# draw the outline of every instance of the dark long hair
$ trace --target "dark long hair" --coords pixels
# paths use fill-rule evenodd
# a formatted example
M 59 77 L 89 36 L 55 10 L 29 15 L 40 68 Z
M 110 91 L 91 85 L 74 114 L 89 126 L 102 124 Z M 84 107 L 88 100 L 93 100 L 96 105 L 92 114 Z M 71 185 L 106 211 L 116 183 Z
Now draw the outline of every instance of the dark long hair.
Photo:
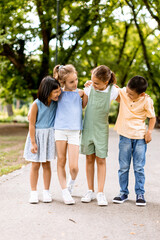
M 50 76 L 47 76 L 43 78 L 40 84 L 37 95 L 38 99 L 42 102 L 47 106 L 48 104 L 48 98 L 51 92 L 54 90 L 58 89 L 60 87 L 60 83 L 54 78 Z

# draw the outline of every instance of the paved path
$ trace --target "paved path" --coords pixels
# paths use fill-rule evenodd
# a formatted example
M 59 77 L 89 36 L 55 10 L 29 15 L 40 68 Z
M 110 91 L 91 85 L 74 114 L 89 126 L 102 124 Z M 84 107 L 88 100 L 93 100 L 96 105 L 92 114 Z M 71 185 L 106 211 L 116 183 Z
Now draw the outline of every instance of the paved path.
M 113 204 L 112 199 L 119 191 L 117 171 L 118 171 L 118 135 L 110 128 L 109 155 L 107 162 L 107 176 L 105 188 L 105 193 L 110 204 L 106 207 L 98 207 L 96 201 L 88 204 L 81 204 L 80 199 L 87 189 L 85 174 L 85 160 L 84 156 L 80 155 L 79 164 L 79 171 L 74 192 L 76 205 L 70 206 L 63 205 L 60 187 L 57 176 L 56 167 L 56 160 L 53 164 L 52 169 L 52 176 L 51 191 L 54 201 L 45 205 L 42 201 L 38 204 L 34 205 L 28 203 L 29 191 L 30 191 L 29 180 L 29 176 L 30 164 L 26 167 L 16 172 L 0 178 L 0 239 L 3 240 L 105 240 L 103 239 L 112 240 L 160 240 L 160 130 L 154 130 L 152 142 L 148 145 L 146 170 L 146 192 L 145 196 L 147 201 L 147 207 L 138 207 L 135 205 L 134 180 L 133 170 L 131 167 L 129 188 L 130 190 L 129 201 L 121 205 Z M 43 187 L 42 178 L 42 172 L 41 170 L 38 186 L 40 201 L 42 198 L 42 191 Z

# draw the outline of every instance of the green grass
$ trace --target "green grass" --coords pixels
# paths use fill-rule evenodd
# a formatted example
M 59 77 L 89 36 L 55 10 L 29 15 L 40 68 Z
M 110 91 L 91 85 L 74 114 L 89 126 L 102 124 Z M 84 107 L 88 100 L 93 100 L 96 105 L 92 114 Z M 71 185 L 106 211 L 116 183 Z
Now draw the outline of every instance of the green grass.
M 22 166 L 22 164 L 16 164 L 18 165 L 10 166 L 5 166 L 1 168 L 0 169 L 0 176 L 5 175 L 3 174 L 7 174 L 16 170 L 20 169 Z
M 26 129 L 23 134 L 23 132 L 19 134 L 18 133 L 13 135 L 10 135 L 10 131 L 8 134 L 4 135 L 0 135 L 0 176 L 4 175 L 21 168 L 24 165 L 28 163 L 23 158 L 23 151 L 26 139 Z M 5 128 L 5 124 L 0 123 L 1 128 Z M 108 126 L 111 128 L 115 127 L 114 126 L 112 123 Z M 15 127 L 17 126 L 13 126 L 13 128 Z M 17 130 L 18 132 L 18 127 Z
M 1 142 L 0 149 L 1 150 L 5 148 L 10 147 L 14 144 L 10 143 L 5 143 Z
M 4 133 L 5 130 L 7 130 L 7 124 L 6 126 L 2 124 L 0 125 L 1 129 L 0 133 L 3 133 L 3 135 L 0 134 L 0 176 L 4 175 L 21 168 L 24 165 L 28 163 L 23 159 L 23 151 L 26 139 L 27 130 L 25 127 L 23 132 L 23 128 L 20 129 L 21 132 L 18 132 L 19 130 L 18 126 L 15 132 L 15 124 L 13 127 L 9 128 L 9 131 L 6 131 L 6 136 Z M 4 132 L 3 130 L 4 128 Z
M 12 142 L 13 145 L 14 141 L 16 143 L 17 141 L 17 143 L 22 140 L 22 142 L 25 138 L 26 140 L 26 136 L 0 136 L 1 140 L 1 142 Z

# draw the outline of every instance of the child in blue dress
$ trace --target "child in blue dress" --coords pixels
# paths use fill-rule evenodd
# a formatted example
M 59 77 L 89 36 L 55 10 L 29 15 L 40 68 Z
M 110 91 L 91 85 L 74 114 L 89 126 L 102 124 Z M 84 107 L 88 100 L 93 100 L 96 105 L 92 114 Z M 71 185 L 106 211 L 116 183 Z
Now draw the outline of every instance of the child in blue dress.
M 55 66 L 53 73 L 53 75 L 61 84 L 63 86 L 62 93 L 58 101 L 58 103 L 56 115 L 54 129 L 55 127 L 55 137 L 57 154 L 58 158 L 57 163 L 57 168 L 59 180 L 62 190 L 62 196 L 65 204 L 75 204 L 75 200 L 71 196 L 76 177 L 78 173 L 79 144 L 80 139 L 80 132 L 82 129 L 82 99 L 84 95 L 83 90 L 77 89 L 78 82 L 77 73 L 73 65 L 68 64 L 64 66 L 60 65 Z M 68 151 L 68 156 L 70 173 L 70 177 L 67 184 L 66 181 L 66 173 L 65 169 L 66 161 L 67 149 Z
M 43 172 L 44 187 L 43 194 L 43 202 L 51 202 L 52 200 L 51 195 L 49 191 L 51 176 L 50 162 L 55 158 L 55 151 L 54 128 L 54 124 L 57 106 L 57 102 L 61 91 L 59 82 L 55 79 L 49 76 L 47 76 L 42 80 L 38 90 L 38 98 L 33 102 L 30 113 L 29 120 L 29 131 L 26 142 L 24 152 L 24 157 L 27 161 L 31 161 L 32 163 L 30 174 L 30 180 L 31 190 L 29 202 L 32 203 L 38 203 L 39 199 L 38 198 L 37 185 L 40 165 L 42 162 Z

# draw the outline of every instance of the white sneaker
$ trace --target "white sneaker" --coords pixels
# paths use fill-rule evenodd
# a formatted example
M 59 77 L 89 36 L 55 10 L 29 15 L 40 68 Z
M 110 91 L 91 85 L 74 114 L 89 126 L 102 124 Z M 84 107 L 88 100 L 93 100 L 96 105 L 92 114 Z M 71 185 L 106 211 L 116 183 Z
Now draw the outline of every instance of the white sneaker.
M 70 205 L 75 204 L 75 201 L 72 197 L 69 191 L 68 192 L 68 188 L 62 190 L 62 194 L 63 200 L 65 204 Z
M 43 202 L 46 203 L 52 202 L 52 198 L 50 193 L 49 190 L 43 190 Z
M 107 206 L 108 204 L 107 200 L 106 199 L 105 194 L 102 192 L 98 192 L 97 195 L 97 202 L 99 206 Z
M 81 198 L 81 202 L 88 203 L 95 199 L 96 198 L 95 194 L 92 190 L 88 190 L 86 194 L 85 193 L 84 197 Z
M 29 203 L 34 204 L 38 203 L 39 202 L 38 197 L 38 192 L 36 191 L 31 191 L 30 194 Z

